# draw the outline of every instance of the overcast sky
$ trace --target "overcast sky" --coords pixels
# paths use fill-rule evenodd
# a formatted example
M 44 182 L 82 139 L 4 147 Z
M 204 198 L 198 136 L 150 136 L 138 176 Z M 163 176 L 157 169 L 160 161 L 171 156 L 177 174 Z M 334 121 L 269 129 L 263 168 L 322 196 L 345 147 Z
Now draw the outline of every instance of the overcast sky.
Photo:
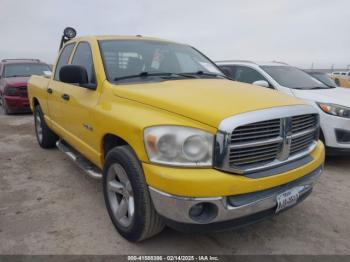
M 97 1 L 79 0 L 0 0 L 0 58 L 39 58 L 51 64 L 56 58 L 60 39 L 64 27 L 71 26 L 77 29 L 78 35 L 113 34 L 155 36 L 193 45 L 214 60 L 243 59 L 266 61 L 276 60 L 286 62 L 299 67 L 310 68 L 313 62 L 315 68 L 329 68 L 334 64 L 336 68 L 345 68 L 350 62 L 350 0 L 206 0 L 101 0 Z

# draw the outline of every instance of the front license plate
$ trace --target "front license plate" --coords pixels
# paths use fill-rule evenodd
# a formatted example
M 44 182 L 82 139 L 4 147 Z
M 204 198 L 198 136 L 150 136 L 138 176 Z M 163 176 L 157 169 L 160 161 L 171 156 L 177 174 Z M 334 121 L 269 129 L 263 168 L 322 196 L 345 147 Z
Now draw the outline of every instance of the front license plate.
M 293 205 L 297 203 L 299 196 L 299 189 L 297 188 L 293 188 L 291 189 L 286 191 L 278 195 L 277 196 L 277 208 L 275 212 L 277 213 L 284 209 Z

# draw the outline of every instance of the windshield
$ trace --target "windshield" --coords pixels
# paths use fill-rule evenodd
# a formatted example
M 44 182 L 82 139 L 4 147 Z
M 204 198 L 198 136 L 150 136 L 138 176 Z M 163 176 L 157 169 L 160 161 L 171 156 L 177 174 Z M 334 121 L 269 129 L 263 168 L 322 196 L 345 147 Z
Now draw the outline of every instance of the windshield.
M 329 88 L 319 81 L 303 71 L 294 67 L 288 66 L 261 66 L 263 70 L 264 70 L 276 81 L 281 85 L 285 87 L 297 89 L 302 89 Z
M 337 85 L 335 81 L 327 75 L 325 74 L 311 74 L 312 76 L 326 85 L 330 87 L 337 87 Z
M 5 65 L 4 70 L 4 77 L 27 77 L 33 75 L 43 75 L 45 70 L 46 71 L 51 71 L 50 67 L 48 65 L 44 64 L 35 64 L 26 63 L 22 64 L 9 64 Z
M 204 56 L 190 46 L 165 42 L 141 40 L 105 40 L 99 42 L 106 73 L 109 80 L 114 81 L 131 76 L 150 76 L 157 73 L 162 74 L 174 74 L 196 73 L 201 72 L 198 76 L 207 77 L 210 75 L 215 75 L 224 76 L 216 66 Z

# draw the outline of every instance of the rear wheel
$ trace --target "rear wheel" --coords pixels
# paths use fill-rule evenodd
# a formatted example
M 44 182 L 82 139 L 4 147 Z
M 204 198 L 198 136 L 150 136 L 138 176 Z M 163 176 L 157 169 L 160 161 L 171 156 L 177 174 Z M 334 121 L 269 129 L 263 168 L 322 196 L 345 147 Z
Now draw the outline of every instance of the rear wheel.
M 118 232 L 125 238 L 130 241 L 135 242 L 141 241 L 150 237 L 162 231 L 164 224 L 161 218 L 156 212 L 150 197 L 141 166 L 138 160 L 132 150 L 129 146 L 120 146 L 111 150 L 107 155 L 103 172 L 103 190 L 106 206 L 111 219 Z
M 37 139 L 38 142 L 41 147 L 46 149 L 55 147 L 55 145 L 58 139 L 58 136 L 51 131 L 51 129 L 46 125 L 43 113 L 40 106 L 38 105 L 37 105 L 34 110 L 35 131 Z

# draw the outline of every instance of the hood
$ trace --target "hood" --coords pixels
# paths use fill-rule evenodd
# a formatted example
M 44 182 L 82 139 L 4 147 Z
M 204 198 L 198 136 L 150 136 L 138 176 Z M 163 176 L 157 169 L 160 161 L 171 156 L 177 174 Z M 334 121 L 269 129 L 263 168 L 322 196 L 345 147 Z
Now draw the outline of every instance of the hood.
M 122 85 L 114 86 L 114 93 L 115 95 L 159 108 L 187 117 L 214 127 L 218 127 L 221 121 L 227 117 L 246 112 L 275 107 L 284 106 L 306 104 L 303 101 L 277 92 L 252 85 L 222 79 L 190 79 L 188 80 L 177 80 L 152 83 Z
M 5 83 L 10 86 L 15 87 L 23 86 L 27 86 L 27 83 L 30 77 L 11 77 L 9 78 L 5 78 Z
M 345 106 L 350 107 L 350 89 L 348 88 L 337 87 L 337 88 L 322 89 L 306 90 L 291 89 L 293 93 L 296 97 L 304 99 L 310 101 L 327 103 L 331 103 Z

